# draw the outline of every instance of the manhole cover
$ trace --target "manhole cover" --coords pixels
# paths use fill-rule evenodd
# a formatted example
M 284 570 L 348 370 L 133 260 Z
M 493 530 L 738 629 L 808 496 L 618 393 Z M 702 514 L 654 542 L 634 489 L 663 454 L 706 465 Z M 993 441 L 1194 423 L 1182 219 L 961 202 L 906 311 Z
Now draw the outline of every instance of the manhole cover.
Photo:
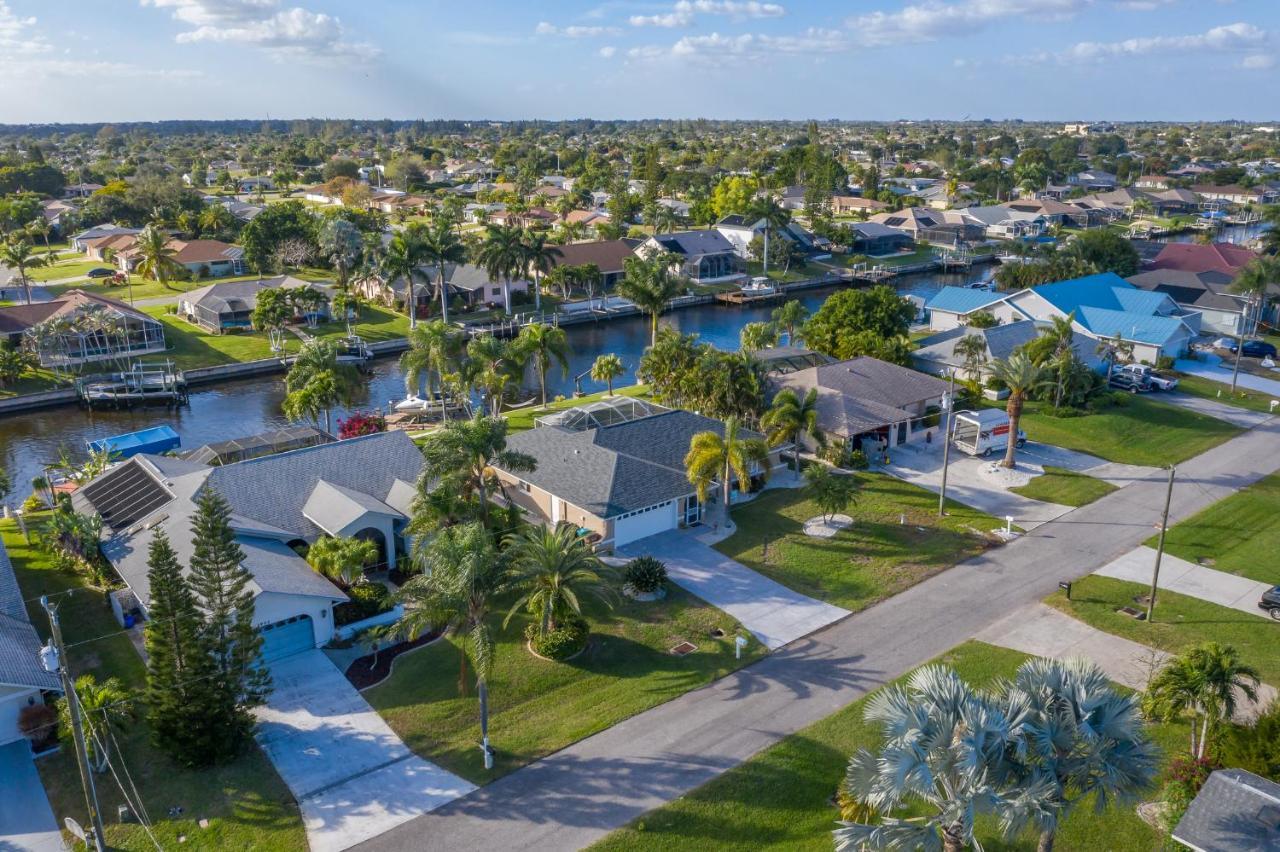
M 697 646 L 685 640 L 671 649 L 671 653 L 677 656 L 685 656 L 697 650 Z

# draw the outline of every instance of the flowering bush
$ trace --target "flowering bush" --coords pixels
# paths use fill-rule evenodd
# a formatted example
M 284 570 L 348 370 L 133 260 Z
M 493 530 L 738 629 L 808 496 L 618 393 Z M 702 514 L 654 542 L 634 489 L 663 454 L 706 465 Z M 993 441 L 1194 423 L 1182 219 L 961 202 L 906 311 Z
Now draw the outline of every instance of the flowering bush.
M 338 421 L 338 438 L 344 439 L 379 433 L 386 430 L 386 419 L 380 415 L 364 412 L 354 412 L 350 417 Z

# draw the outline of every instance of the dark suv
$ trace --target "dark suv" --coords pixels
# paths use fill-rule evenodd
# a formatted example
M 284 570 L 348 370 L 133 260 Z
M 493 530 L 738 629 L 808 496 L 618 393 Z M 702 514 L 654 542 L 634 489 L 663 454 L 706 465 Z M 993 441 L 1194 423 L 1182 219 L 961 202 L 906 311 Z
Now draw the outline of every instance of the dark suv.
M 1280 586 L 1276 586 L 1265 592 L 1264 592 L 1258 604 L 1259 608 L 1267 611 L 1271 618 L 1280 621 Z
M 1111 388 L 1132 393 L 1146 392 L 1151 390 L 1151 386 L 1145 377 L 1126 371 L 1116 371 L 1110 376 L 1108 383 Z

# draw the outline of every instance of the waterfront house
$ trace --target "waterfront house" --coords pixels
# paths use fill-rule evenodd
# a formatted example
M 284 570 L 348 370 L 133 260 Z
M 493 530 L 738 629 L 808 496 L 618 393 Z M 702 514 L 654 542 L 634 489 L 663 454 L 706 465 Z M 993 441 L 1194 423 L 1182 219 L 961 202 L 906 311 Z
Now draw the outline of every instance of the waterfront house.
M 875 222 L 849 222 L 843 224 L 852 232 L 848 248 L 851 253 L 877 257 L 887 256 L 910 250 L 914 247 L 914 240 L 910 235 L 901 230 Z
M 280 288 L 290 290 L 311 288 L 324 292 L 328 290 L 291 276 L 280 276 L 273 278 L 248 281 L 220 282 L 193 290 L 180 296 L 178 302 L 178 312 L 187 320 L 213 333 L 248 330 L 252 327 L 251 317 L 259 294 L 267 290 Z M 323 321 L 329 318 L 329 310 L 327 304 L 305 319 Z
M 533 429 L 508 437 L 508 449 L 533 456 L 536 464 L 534 471 L 508 471 L 497 465 L 496 472 L 504 486 L 505 498 L 536 522 L 548 524 L 573 523 L 605 548 L 622 547 L 642 538 L 702 522 L 705 510 L 688 479 L 683 461 L 694 435 L 708 430 L 723 435 L 725 424 L 718 420 L 628 397 L 615 397 L 541 417 Z M 772 452 L 768 463 L 771 471 L 780 467 L 779 448 Z M 736 478 L 731 485 L 734 502 L 740 497 Z M 720 500 L 718 487 L 708 496 L 713 504 Z M 739 429 L 742 436 L 760 437 L 747 429 Z M 753 478 L 766 471 L 753 468 Z
M 897 211 L 883 213 L 870 217 L 869 222 L 895 229 L 907 235 L 917 242 L 931 242 L 955 245 L 961 242 L 980 240 L 985 236 L 985 226 L 963 221 L 949 221 L 945 212 L 924 207 L 910 207 Z
M 733 245 L 725 236 L 715 229 L 705 229 L 670 233 L 652 236 L 638 245 L 634 250 L 640 257 L 650 257 L 664 252 L 677 258 L 672 270 L 698 284 L 706 284 L 739 280 L 745 277 L 741 271 L 741 262 L 736 253 Z
M 552 268 L 561 267 L 578 267 L 592 265 L 599 269 L 599 279 L 593 284 L 586 282 L 595 292 L 602 293 L 611 290 L 625 277 L 625 261 L 634 256 L 634 249 L 639 241 L 620 239 L 612 240 L 574 243 L 558 246 L 556 255 L 552 259 Z
M 0 748 L 23 739 L 24 735 L 19 728 L 19 716 L 26 707 L 44 703 L 60 689 L 59 679 L 53 674 L 44 670 L 40 660 L 41 641 L 37 632 L 30 622 L 26 604 L 4 545 L 0 541 Z
M 1236 206 L 1268 204 L 1276 202 L 1280 197 L 1280 193 L 1266 186 L 1259 186 L 1248 188 L 1237 185 L 1193 185 L 1190 190 L 1195 193 L 1205 202 L 1219 202 Z
M 990 366 L 993 361 L 1006 359 L 1021 347 L 1041 336 L 1048 326 L 1029 319 L 1022 319 L 987 328 L 958 326 L 921 339 L 911 354 L 912 364 L 917 370 L 939 376 L 946 377 L 954 373 L 958 379 L 970 379 L 966 367 L 966 359 L 955 351 L 960 341 L 969 336 L 976 336 L 983 340 L 986 346 L 982 366 L 977 377 L 984 380 L 990 373 Z M 1102 362 L 1096 353 L 1096 343 L 1090 338 L 1082 335 L 1073 341 L 1073 350 L 1078 358 L 1095 370 L 1103 369 Z
M 118 300 L 73 289 L 48 302 L 0 307 L 0 338 L 15 346 L 25 346 L 37 355 L 42 366 L 77 366 L 105 360 L 163 352 L 167 348 L 162 322 Z
M 268 662 L 326 644 L 333 637 L 334 607 L 348 598 L 341 590 L 311 568 L 300 554 L 322 536 L 353 537 L 373 541 L 378 551 L 373 569 L 396 564 L 411 545 L 406 530 L 423 461 L 421 453 L 404 432 L 391 431 L 218 466 L 163 456 L 138 454 L 85 485 L 71 498 L 77 511 L 99 515 L 104 525 L 102 552 L 128 587 L 144 615 L 150 603 L 146 552 L 157 530 L 164 531 L 184 567 L 192 556 L 191 524 L 201 493 L 213 488 L 229 503 L 235 540 L 245 554 L 242 564 L 251 577 L 248 587 L 254 599 L 254 625 L 264 634 L 263 659 Z
M 451 301 L 459 299 L 464 311 L 502 304 L 504 280 L 493 278 L 482 268 L 473 264 L 446 264 L 444 268 L 444 285 Z M 403 310 L 408 298 L 408 285 L 402 275 L 391 279 L 376 273 L 355 279 L 350 286 L 361 297 Z M 439 269 L 435 266 L 424 266 L 419 269 L 413 285 L 418 318 L 425 317 L 437 310 L 438 297 L 436 286 Z M 529 279 L 517 278 L 509 282 L 512 295 L 531 293 L 532 283 Z
M 1206 245 L 1195 243 L 1169 243 L 1163 246 L 1149 266 L 1154 269 L 1175 270 L 1198 273 L 1211 271 L 1223 273 L 1233 278 L 1247 265 L 1256 258 L 1257 254 L 1246 248 L 1231 243 L 1216 242 Z

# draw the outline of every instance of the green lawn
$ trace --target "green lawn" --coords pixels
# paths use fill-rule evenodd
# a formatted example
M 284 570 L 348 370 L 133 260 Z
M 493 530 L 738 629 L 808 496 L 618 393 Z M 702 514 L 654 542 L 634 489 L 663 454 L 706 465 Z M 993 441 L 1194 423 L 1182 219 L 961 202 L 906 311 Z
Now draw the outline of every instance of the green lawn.
M 1242 430 L 1216 418 L 1166 404 L 1144 396 L 1128 396 L 1127 404 L 1079 417 L 1055 417 L 1042 412 L 1043 403 L 1027 403 L 1020 425 L 1031 440 L 1088 453 L 1110 461 L 1139 465 L 1157 466 L 1184 461 L 1240 434 Z
M 254 274 L 197 280 L 173 280 L 165 284 L 134 274 L 130 275 L 132 286 L 132 296 L 134 300 L 168 297 L 176 301 L 180 294 L 216 283 L 255 280 L 261 276 Z M 63 285 L 65 289 L 80 289 L 93 294 L 102 295 L 128 302 L 130 297 L 130 287 L 125 285 L 114 285 L 103 279 L 86 279 L 81 282 Z M 304 269 L 290 274 L 303 280 L 330 284 L 333 280 L 333 272 L 321 269 Z
M 141 717 L 117 735 L 124 760 L 151 817 L 158 840 L 166 848 L 222 850 L 307 850 L 307 844 L 298 809 L 287 789 L 264 754 L 255 746 L 231 762 L 208 770 L 190 770 L 176 764 L 150 744 L 148 727 Z M 41 551 L 26 544 L 13 521 L 0 521 L 0 528 L 24 597 L 32 600 L 42 594 L 57 596 L 70 665 L 76 675 L 88 673 L 100 678 L 115 676 L 134 691 L 141 688 L 146 677 L 141 658 L 117 625 L 100 591 L 84 587 L 78 575 L 56 571 Z M 83 795 L 72 749 L 68 745 L 59 753 L 36 762 L 58 822 L 69 815 L 85 823 Z M 110 774 L 97 777 L 97 788 L 105 818 L 108 841 L 112 848 L 147 851 L 154 848 L 141 826 L 115 824 L 116 808 L 125 801 Z M 43 638 L 47 635 L 47 618 L 34 599 L 28 603 L 29 615 Z M 171 819 L 166 816 L 172 807 L 183 807 L 181 818 Z M 202 830 L 197 822 L 208 818 L 210 827 Z
M 59 382 L 58 378 L 53 371 L 45 368 L 38 368 L 24 374 L 18 381 L 0 388 L 0 399 L 26 394 L 30 394 L 53 389 L 60 385 L 67 386 L 66 382 Z
M 885 257 L 871 257 L 866 260 L 872 266 L 883 266 L 890 267 L 919 264 L 935 259 L 936 255 L 934 248 L 928 245 L 923 245 L 908 253 L 897 254 Z M 837 254 L 832 255 L 831 260 L 817 261 L 817 265 L 837 267 L 850 267 L 854 265 L 852 260 L 857 254 Z
M 861 485 L 856 504 L 845 510 L 855 522 L 830 540 L 804 535 L 803 522 L 822 513 L 799 489 L 771 489 L 732 510 L 738 531 L 715 547 L 726 555 L 800 593 L 855 611 L 861 610 L 986 549 L 991 542 L 984 534 L 1002 525 L 995 518 L 949 500 L 947 517 L 937 518 L 937 495 L 881 473 L 856 473 Z
M 607 390 L 601 392 L 549 402 L 546 408 L 535 406 L 505 412 L 504 417 L 508 420 L 509 432 L 512 434 L 534 428 L 536 418 L 544 416 L 548 413 L 588 404 L 608 397 Z M 614 388 L 615 396 L 648 397 L 648 385 L 631 385 Z
M 269 339 L 265 333 L 255 332 L 235 334 L 212 334 L 174 314 L 168 314 L 166 306 L 153 306 L 141 310 L 163 322 L 168 349 L 164 356 L 173 359 L 179 369 L 189 369 L 250 361 L 276 357 L 276 353 L 272 352 Z M 295 336 L 287 333 L 284 338 L 287 353 L 295 353 L 301 343 Z
M 1216 569 L 1271 584 L 1280 584 L 1280 485 L 1280 474 L 1273 474 L 1208 507 L 1170 528 L 1164 544 L 1169 553 L 1193 563 L 1202 563 Z M 1154 536 L 1147 544 L 1154 547 L 1157 541 Z
M 1266 413 L 1270 411 L 1270 401 L 1276 397 L 1271 394 L 1240 388 L 1233 394 L 1229 385 L 1209 379 L 1180 373 L 1178 377 L 1179 382 L 1177 390 L 1192 396 L 1215 400 L 1242 408 Z
M 1010 488 L 1010 491 L 1031 499 L 1071 506 L 1082 506 L 1117 490 L 1116 486 L 1103 480 L 1063 468 L 1046 465 L 1044 469 L 1045 473 L 1032 479 L 1027 485 Z
M 397 339 L 407 337 L 409 330 L 409 317 L 382 306 L 365 304 L 361 307 L 359 321 L 353 324 L 354 332 L 368 343 L 372 342 Z M 332 322 L 320 325 L 317 329 L 307 331 L 314 336 L 325 338 L 341 338 L 347 335 L 346 323 Z
M 880 740 L 878 728 L 863 721 L 867 698 L 862 699 L 785 739 L 674 802 L 650 812 L 590 848 L 599 852 L 675 852 L 685 850 L 808 850 L 830 852 L 838 814 L 831 800 L 845 772 L 848 759 L 859 747 L 874 748 Z M 1057 849 L 1147 852 L 1161 847 L 1159 835 L 1139 819 L 1132 808 L 1111 807 L 1100 815 L 1093 812 L 1092 803 L 1083 803 L 1065 821 L 1057 836 Z M 1019 653 L 971 641 L 955 648 L 937 660 L 955 668 L 967 681 L 979 686 L 1012 675 L 1025 657 Z M 979 837 L 988 852 L 1035 849 L 1034 837 L 1025 836 L 1005 842 L 990 817 L 979 818 Z M 1170 753 L 1185 740 L 1182 725 L 1158 725 L 1149 729 L 1152 738 Z
M 28 270 L 27 277 L 33 282 L 41 282 L 81 276 L 85 275 L 89 270 L 96 268 L 113 268 L 112 264 L 99 261 L 85 260 L 82 255 L 77 254 L 70 258 L 57 260 L 52 266 L 39 267 Z
M 1073 584 L 1071 602 L 1060 591 L 1046 599 L 1047 603 L 1101 630 L 1173 653 L 1197 644 L 1212 641 L 1235 646 L 1245 661 L 1257 668 L 1265 682 L 1280 686 L 1280 623 L 1269 620 L 1260 610 L 1257 616 L 1165 590 L 1159 589 L 1153 624 L 1115 611 L 1124 605 L 1145 610 L 1145 604 L 1134 600 L 1146 595 L 1150 588 L 1136 583 L 1091 575 Z
M 484 771 L 479 750 L 478 706 L 472 682 L 464 697 L 458 694 L 459 650 L 450 642 L 442 641 L 398 659 L 390 680 L 364 693 L 368 700 L 415 752 L 476 783 L 485 783 L 643 711 L 723 676 L 763 654 L 762 646 L 752 641 L 740 662 L 734 658 L 734 637 L 739 627 L 731 617 L 671 584 L 665 601 L 641 604 L 624 598 L 610 611 L 593 599 L 583 598 L 584 610 L 592 623 L 592 642 L 578 658 L 559 663 L 536 659 L 526 650 L 522 632 L 529 618 L 521 612 L 505 630 L 499 629 L 495 672 L 490 681 L 490 737 L 497 754 L 493 771 Z M 687 639 L 699 648 L 683 658 L 672 655 L 668 650 Z M 710 634 L 717 628 L 725 633 L 718 639 Z
M 784 273 L 780 268 L 775 267 L 770 269 L 767 275 L 773 282 L 791 283 L 801 281 L 806 281 L 824 274 L 825 269 L 814 269 L 809 267 L 797 268 L 793 267 Z M 753 277 L 763 275 L 762 264 L 754 261 L 750 261 L 745 264 L 747 274 Z

